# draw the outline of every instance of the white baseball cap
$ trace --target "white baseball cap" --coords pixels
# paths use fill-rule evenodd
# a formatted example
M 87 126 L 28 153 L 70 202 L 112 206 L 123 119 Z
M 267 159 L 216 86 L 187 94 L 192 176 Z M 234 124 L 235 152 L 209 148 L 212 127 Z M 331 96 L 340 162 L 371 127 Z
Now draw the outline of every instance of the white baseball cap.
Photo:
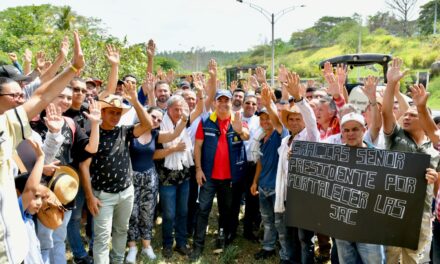
M 352 112 L 343 116 L 340 124 L 341 126 L 342 127 L 346 122 L 351 121 L 355 121 L 359 123 L 363 126 L 365 126 L 365 121 L 364 117 L 360 114 Z

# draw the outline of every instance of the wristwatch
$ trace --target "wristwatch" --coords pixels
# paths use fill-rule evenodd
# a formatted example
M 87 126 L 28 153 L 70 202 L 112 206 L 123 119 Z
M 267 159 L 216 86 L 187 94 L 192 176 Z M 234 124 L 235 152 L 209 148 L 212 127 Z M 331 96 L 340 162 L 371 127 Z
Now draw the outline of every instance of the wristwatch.
M 302 95 L 301 98 L 297 100 L 298 99 L 294 99 L 294 102 L 297 103 L 301 102 L 304 98 Z

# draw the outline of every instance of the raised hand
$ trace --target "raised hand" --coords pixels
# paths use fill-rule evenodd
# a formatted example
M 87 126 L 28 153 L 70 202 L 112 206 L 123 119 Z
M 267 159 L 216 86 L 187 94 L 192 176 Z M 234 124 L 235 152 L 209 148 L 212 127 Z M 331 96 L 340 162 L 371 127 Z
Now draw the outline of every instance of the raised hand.
M 137 98 L 137 94 L 135 85 L 130 82 L 124 82 L 124 84 L 122 86 L 124 91 L 123 92 L 123 97 L 131 103 L 133 104 L 136 102 Z
M 272 93 L 270 89 L 270 88 L 267 83 L 263 83 L 262 85 L 261 96 L 261 103 L 264 107 L 269 108 L 271 104 Z
M 93 99 L 90 99 L 89 104 L 89 113 L 85 112 L 83 112 L 83 113 L 91 123 L 99 123 L 101 119 L 101 111 L 100 104 Z
M 238 84 L 236 80 L 233 81 L 231 81 L 230 86 L 230 91 L 233 92 L 235 91 L 236 88 L 237 90 Z
M 67 58 L 69 50 L 69 40 L 67 36 L 65 36 L 62 41 L 60 47 L 60 54 L 65 58 Z
M 289 72 L 287 75 L 286 79 L 287 83 L 286 89 L 290 95 L 291 94 L 296 100 L 299 100 L 301 97 L 301 86 L 300 79 L 299 75 L 294 72 Z
M 336 74 L 338 82 L 340 87 L 342 87 L 346 84 L 345 83 L 347 76 L 347 66 L 344 64 L 338 64 L 336 68 Z
M 208 72 L 211 78 L 216 77 L 217 75 L 217 64 L 215 60 L 214 59 L 210 59 L 209 63 L 208 64 Z
M 8 56 L 9 58 L 12 62 L 16 62 L 17 60 L 17 55 L 14 53 L 8 53 Z
M 204 90 L 203 86 L 204 88 L 203 80 L 202 82 L 201 75 L 199 74 L 193 74 L 194 78 L 193 77 L 193 82 L 195 89 L 197 92 L 198 93 L 200 92 L 198 91 L 202 91 Z
M 332 64 L 328 61 L 326 61 L 324 65 L 324 69 L 322 71 L 324 76 L 329 74 L 333 74 L 333 69 Z
M 46 60 L 45 59 L 45 53 L 43 51 L 39 51 L 38 53 L 37 51 L 36 57 L 36 61 L 38 69 L 43 70 L 45 65 Z
M 147 76 L 142 84 L 142 88 L 144 91 L 148 91 L 148 94 L 150 94 L 154 91 L 154 87 L 156 82 L 156 77 L 151 73 L 147 73 Z
M 390 83 L 396 83 L 400 81 L 405 75 L 407 72 L 407 70 L 406 70 L 402 72 L 401 69 L 403 62 L 400 58 L 394 58 L 392 62 L 390 63 L 387 74 L 387 81 Z
M 242 134 L 243 130 L 243 125 L 241 117 L 241 113 L 238 111 L 236 111 L 234 115 L 234 119 L 231 124 L 232 127 L 235 132 L 239 134 Z
M 335 98 L 339 97 L 341 95 L 342 89 L 342 88 L 339 83 L 337 78 L 333 72 L 333 69 L 331 64 L 329 63 L 331 62 L 326 62 L 324 65 L 324 69 L 323 71 L 325 80 L 327 81 L 328 85 L 327 92 L 333 96 Z
M 254 89 L 252 90 L 257 90 L 255 89 L 259 88 L 259 84 L 257 79 L 255 75 L 251 75 L 248 80 L 250 84 L 250 86 Z
M 26 49 L 23 56 L 24 61 L 25 61 L 29 63 L 31 63 L 32 59 L 32 51 L 28 49 Z
M 411 87 L 410 88 L 411 92 L 411 96 L 414 104 L 419 107 L 420 106 L 426 106 L 429 97 L 429 93 L 428 93 L 423 85 L 424 84 L 415 84 Z
M 173 69 L 171 69 L 167 71 L 166 76 L 166 78 L 165 76 L 167 82 L 169 83 L 167 84 L 172 84 L 175 78 L 175 75 Z
M 165 81 L 166 80 L 166 76 L 161 67 L 158 67 L 156 77 L 159 80 Z
M 286 67 L 282 64 L 281 64 L 278 70 L 278 81 L 281 83 L 283 83 L 287 81 L 287 77 L 288 71 Z
M 370 103 L 375 103 L 376 101 L 376 90 L 379 79 L 375 77 L 371 76 L 368 76 L 364 83 L 364 87 L 363 90 L 364 94 L 368 97 Z
M 58 133 L 62 128 L 65 122 L 63 116 L 62 118 L 61 108 L 57 107 L 52 103 L 47 106 L 46 111 L 46 115 L 44 119 L 46 126 L 51 133 Z
M 261 67 L 257 67 L 256 70 L 256 75 L 257 81 L 261 84 L 268 82 L 266 80 L 266 73 L 265 69 Z
M 114 46 L 109 44 L 110 45 L 106 45 L 106 55 L 105 53 L 107 60 L 111 63 L 109 64 L 115 65 L 119 65 L 120 61 L 120 54 L 118 49 Z
M 42 71 L 46 71 L 47 70 L 51 67 L 52 63 L 52 61 L 48 60 L 50 61 L 46 61 L 45 60 L 44 65 L 42 69 Z
M 38 158 L 44 158 L 45 155 L 42 148 L 40 144 L 39 144 L 33 140 L 28 139 L 29 142 L 37 157 Z
M 246 94 L 249 90 L 249 85 L 247 81 L 243 81 L 242 84 L 242 88 L 245 92 Z
M 77 31 L 74 31 L 74 54 L 72 60 L 72 64 L 75 68 L 79 70 L 83 68 L 85 65 L 85 61 L 83 53 L 81 46 L 79 35 Z
M 156 46 L 156 45 L 152 39 L 150 39 L 146 45 L 147 56 L 151 58 L 152 57 L 154 57 Z

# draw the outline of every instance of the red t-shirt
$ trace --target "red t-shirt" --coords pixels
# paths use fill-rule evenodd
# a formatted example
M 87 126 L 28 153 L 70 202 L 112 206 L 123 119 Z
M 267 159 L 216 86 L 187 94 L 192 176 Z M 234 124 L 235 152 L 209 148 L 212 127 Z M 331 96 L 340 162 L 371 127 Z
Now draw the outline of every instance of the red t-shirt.
M 211 178 L 213 179 L 222 180 L 231 179 L 231 173 L 228 146 L 226 134 L 230 123 L 230 117 L 224 120 L 218 119 L 218 125 L 220 130 L 220 134 L 214 159 L 214 163 Z M 200 122 L 195 136 L 196 140 L 204 140 L 204 135 L 203 131 L 202 122 Z

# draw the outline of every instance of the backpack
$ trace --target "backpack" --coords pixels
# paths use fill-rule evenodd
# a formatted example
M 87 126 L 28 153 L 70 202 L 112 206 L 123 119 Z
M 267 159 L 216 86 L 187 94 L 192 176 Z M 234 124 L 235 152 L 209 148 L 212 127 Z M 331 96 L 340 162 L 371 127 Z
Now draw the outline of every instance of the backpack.
M 69 117 L 63 116 L 64 119 L 67 124 L 71 130 L 72 132 L 72 145 L 73 145 L 75 137 L 76 127 L 75 123 L 73 119 Z

